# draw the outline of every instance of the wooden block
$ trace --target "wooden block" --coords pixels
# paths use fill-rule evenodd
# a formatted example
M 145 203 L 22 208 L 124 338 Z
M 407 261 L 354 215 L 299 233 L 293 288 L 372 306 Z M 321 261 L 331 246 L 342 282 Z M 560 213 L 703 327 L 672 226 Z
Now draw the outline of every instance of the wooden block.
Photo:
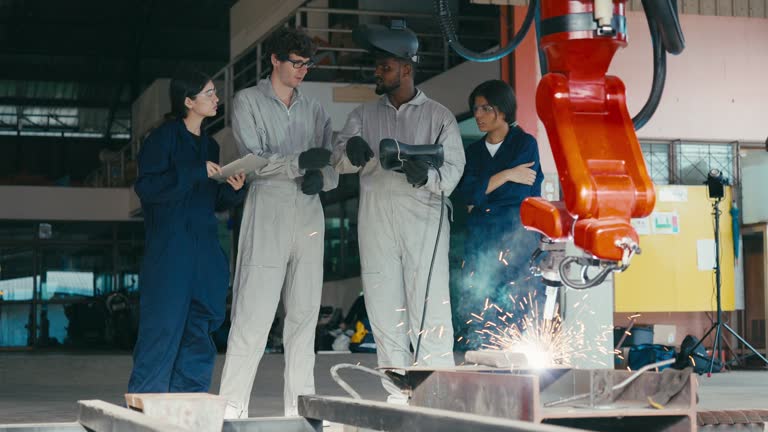
M 333 102 L 361 103 L 376 99 L 378 97 L 372 87 L 361 85 L 348 85 L 350 86 L 336 87 L 333 88 Z
M 160 418 L 168 422 L 190 430 L 205 432 L 220 432 L 222 429 L 227 402 L 225 398 L 215 395 L 203 393 L 149 393 L 145 394 L 125 394 L 126 404 L 131 408 L 143 412 L 147 417 Z

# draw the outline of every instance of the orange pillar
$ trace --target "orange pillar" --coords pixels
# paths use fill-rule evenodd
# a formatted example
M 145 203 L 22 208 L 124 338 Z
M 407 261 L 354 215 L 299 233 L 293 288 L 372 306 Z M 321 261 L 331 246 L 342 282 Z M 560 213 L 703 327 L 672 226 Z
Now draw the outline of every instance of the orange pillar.
M 507 45 L 509 41 L 509 35 L 510 31 L 509 26 L 510 21 L 509 17 L 510 13 L 510 6 L 499 6 L 500 12 L 500 42 L 499 46 L 503 47 Z M 501 69 L 500 72 L 501 79 L 508 84 L 513 85 L 512 81 L 511 64 L 513 62 L 511 56 L 506 57 L 501 59 L 500 64 Z
M 526 37 L 513 53 L 514 58 L 512 75 L 504 72 L 504 62 L 502 62 L 502 78 L 513 86 L 517 97 L 517 119 L 520 126 L 527 132 L 535 137 L 538 133 L 538 120 L 535 101 L 539 70 L 538 57 L 535 34 L 535 28 L 533 24 Z M 514 6 L 514 29 L 520 29 L 528 8 L 524 6 Z M 502 28 L 502 40 L 507 39 Z M 507 43 L 503 41 L 502 46 Z

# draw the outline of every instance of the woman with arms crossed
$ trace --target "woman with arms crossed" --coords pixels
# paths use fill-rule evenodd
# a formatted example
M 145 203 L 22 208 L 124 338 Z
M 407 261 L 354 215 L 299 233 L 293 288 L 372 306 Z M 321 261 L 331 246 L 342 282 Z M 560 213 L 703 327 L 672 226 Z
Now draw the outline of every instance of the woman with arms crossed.
M 487 134 L 466 149 L 466 165 L 460 190 L 469 206 L 468 229 L 465 247 L 461 302 L 466 310 L 459 311 L 458 322 L 467 327 L 467 320 L 472 319 L 463 335 L 468 341 L 457 346 L 475 349 L 482 343 L 482 330 L 484 323 L 472 317 L 471 313 L 482 314 L 486 303 L 495 304 L 507 313 L 514 314 L 514 320 L 506 320 L 505 325 L 518 323 L 523 311 L 519 304 L 527 305 L 529 293 L 535 301 L 538 291 L 534 280 L 529 277 L 528 260 L 537 246 L 538 236 L 523 227 L 520 220 L 520 205 L 525 198 L 540 195 L 543 175 L 540 165 L 538 147 L 535 138 L 518 127 L 516 119 L 516 97 L 510 86 L 501 80 L 489 80 L 477 86 L 469 96 L 469 105 L 479 129 Z M 500 315 L 494 307 L 483 316 L 484 320 L 496 320 L 491 316 Z

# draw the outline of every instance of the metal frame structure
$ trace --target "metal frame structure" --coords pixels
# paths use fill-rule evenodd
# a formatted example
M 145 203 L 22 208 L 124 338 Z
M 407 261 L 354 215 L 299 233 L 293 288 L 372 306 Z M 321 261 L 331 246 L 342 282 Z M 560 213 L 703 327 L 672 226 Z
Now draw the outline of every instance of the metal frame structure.
M 319 418 L 333 422 L 375 430 L 409 432 L 473 431 L 496 432 L 562 432 L 575 431 L 574 429 L 469 413 L 426 407 L 398 405 L 388 403 L 337 397 L 299 396 L 299 414 L 309 418 Z
M 406 406 L 336 397 L 300 396 L 299 401 L 299 411 L 304 417 L 271 417 L 224 421 L 222 432 L 319 432 L 323 430 L 322 419 L 341 424 L 395 432 L 481 431 L 488 432 L 573 432 L 577 430 L 557 426 L 537 424 L 523 421 L 459 413 L 438 409 Z M 186 432 L 187 430 L 163 420 L 150 417 L 129 409 L 98 400 L 78 401 L 79 411 L 78 422 L 20 425 L 0 425 L 0 432 L 114 432 Z
M 578 370 L 566 368 L 516 371 L 483 367 L 460 367 L 451 369 L 409 368 L 397 381 L 398 386 L 411 397 L 410 406 L 358 399 L 309 395 L 299 397 L 298 409 L 301 418 L 255 418 L 224 422 L 222 430 L 229 432 L 274 431 L 322 431 L 322 420 L 374 430 L 412 432 L 427 432 L 448 430 L 526 432 L 559 432 L 576 431 L 572 427 L 591 430 L 634 430 L 675 432 L 680 431 L 694 431 L 696 427 L 696 381 L 688 371 L 672 371 L 666 374 L 649 372 L 643 373 L 631 381 L 626 379 L 633 373 L 620 370 Z M 79 425 L 92 432 L 122 431 L 133 432 L 178 431 L 184 430 L 164 420 L 101 401 L 80 401 Z M 670 376 L 678 376 L 663 410 L 649 408 L 647 398 L 670 388 Z M 34 429 L 17 428 L 15 432 L 79 431 L 73 423 L 58 428 Z M 0 432 L 13 430 L 0 428 Z

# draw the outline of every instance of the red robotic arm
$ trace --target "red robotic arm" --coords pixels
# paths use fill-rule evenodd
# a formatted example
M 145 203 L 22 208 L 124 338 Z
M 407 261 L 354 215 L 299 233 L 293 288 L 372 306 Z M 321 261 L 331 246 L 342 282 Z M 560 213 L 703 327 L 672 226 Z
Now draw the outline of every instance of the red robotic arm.
M 633 255 L 640 252 L 638 237 L 630 222 L 631 218 L 646 217 L 652 212 L 655 202 L 654 186 L 648 174 L 635 130 L 643 125 L 654 112 L 663 91 L 667 52 L 678 55 L 684 49 L 684 38 L 679 25 L 675 0 L 642 0 L 654 47 L 654 78 L 650 98 L 634 121 L 627 111 L 624 86 L 619 78 L 606 75 L 614 54 L 627 44 L 625 0 L 531 0 L 522 28 L 507 46 L 491 53 L 472 53 L 457 41 L 446 0 L 435 0 L 441 25 L 447 40 L 456 52 L 471 61 L 494 61 L 512 52 L 530 27 L 536 12 L 540 12 L 539 45 L 548 69 L 538 85 L 536 100 L 537 112 L 547 131 L 561 183 L 564 201 L 550 202 L 540 198 L 527 198 L 521 206 L 521 220 L 527 228 L 541 233 L 546 237 L 532 259 L 532 263 L 545 251 L 549 257 L 537 268 L 548 285 L 556 288 L 563 283 L 575 288 L 586 288 L 597 285 L 612 271 L 625 269 Z M 583 256 L 565 257 L 565 241 L 570 239 L 584 252 Z M 581 266 L 581 280 L 570 279 L 568 268 L 573 263 Z M 596 266 L 600 271 L 591 276 L 588 270 Z
M 625 88 L 620 78 L 605 75 L 617 48 L 626 46 L 623 1 L 614 1 L 611 28 L 595 29 L 594 1 L 556 1 L 542 2 L 541 46 L 547 58 L 549 71 L 538 84 L 536 104 L 537 111 L 547 131 L 563 192 L 564 203 L 554 203 L 538 198 L 529 198 L 522 204 L 521 213 L 523 224 L 555 241 L 566 240 L 572 235 L 575 245 L 596 258 L 626 265 L 632 254 L 638 250 L 638 237 L 630 222 L 630 218 L 646 217 L 653 210 L 655 199 L 654 187 L 646 169 L 643 157 L 625 101 Z

